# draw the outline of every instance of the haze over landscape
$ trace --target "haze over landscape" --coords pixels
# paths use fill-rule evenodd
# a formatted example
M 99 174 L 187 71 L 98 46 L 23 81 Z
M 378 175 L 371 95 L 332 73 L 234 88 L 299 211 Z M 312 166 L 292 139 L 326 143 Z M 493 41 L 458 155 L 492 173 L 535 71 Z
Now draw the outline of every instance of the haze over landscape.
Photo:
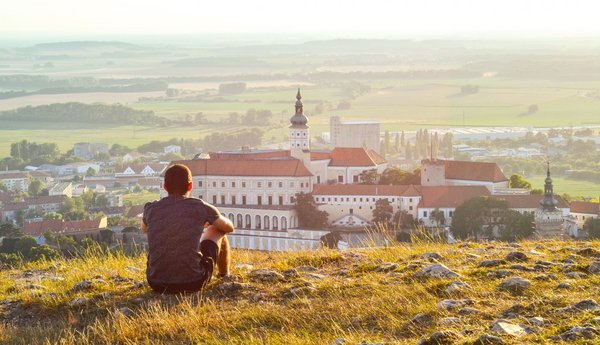
M 186 343 L 235 344 L 451 344 L 596 343 L 600 338 L 600 153 L 600 8 L 596 1 L 481 1 L 469 0 L 383 1 L 170 1 L 108 0 L 102 1 L 24 0 L 3 5 L 0 23 L 0 344 Z M 142 225 L 148 203 L 165 197 L 164 172 L 177 161 L 190 167 L 193 196 L 214 204 L 236 230 L 226 238 L 233 249 L 231 275 L 215 279 L 199 294 L 168 297 L 153 293 L 146 281 L 148 238 Z

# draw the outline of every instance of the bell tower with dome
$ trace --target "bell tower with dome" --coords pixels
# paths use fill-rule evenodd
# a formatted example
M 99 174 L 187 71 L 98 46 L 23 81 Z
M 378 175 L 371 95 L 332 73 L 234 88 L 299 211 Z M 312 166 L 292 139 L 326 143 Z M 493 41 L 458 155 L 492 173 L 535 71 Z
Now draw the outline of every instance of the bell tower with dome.
M 537 210 L 535 216 L 536 232 L 539 237 L 546 238 L 559 238 L 564 236 L 565 232 L 565 220 L 561 210 L 557 208 L 558 202 L 553 193 L 553 182 L 550 173 L 550 164 L 548 161 L 547 176 L 545 180 L 544 191 L 544 195 L 540 202 L 540 206 Z
M 303 113 L 303 105 L 301 101 L 301 94 L 299 88 L 296 97 L 297 100 L 295 106 L 295 113 L 290 119 L 290 149 L 310 150 L 309 134 L 308 119 Z

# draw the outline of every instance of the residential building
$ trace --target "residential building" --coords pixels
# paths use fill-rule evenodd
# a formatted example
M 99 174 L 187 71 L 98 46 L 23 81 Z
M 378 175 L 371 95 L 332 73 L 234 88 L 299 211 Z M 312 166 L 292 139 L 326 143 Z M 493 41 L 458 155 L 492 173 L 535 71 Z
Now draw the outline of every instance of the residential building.
M 344 122 L 337 116 L 332 116 L 330 119 L 330 138 L 332 147 L 346 147 L 365 148 L 369 150 L 373 150 L 379 153 L 380 147 L 380 123 L 373 121 L 362 121 Z
M 172 153 L 177 154 L 181 154 L 181 146 L 177 145 L 167 145 L 169 146 L 165 146 L 163 149 L 164 154 Z
M 591 218 L 598 218 L 600 215 L 600 204 L 595 202 L 572 201 L 570 205 L 570 214 L 574 217 L 577 224 L 579 228 L 583 228 L 585 221 Z
M 439 226 L 443 225 L 447 226 L 451 225 L 456 208 L 471 198 L 482 196 L 491 196 L 491 192 L 485 186 L 477 185 L 451 186 L 421 186 L 421 201 L 418 206 L 418 214 L 417 219 L 422 222 L 426 227 Z M 432 215 L 432 211 L 441 211 L 444 217 L 444 224 L 438 224 Z
M 8 171 L 6 172 L 0 172 L 0 184 L 4 185 L 8 190 L 14 192 L 27 191 L 29 184 L 29 177 L 28 173 L 17 171 Z
M 489 191 L 493 193 L 495 189 L 504 189 L 508 188 L 508 179 L 504 174 L 496 163 L 482 162 L 459 161 L 432 159 L 427 159 L 422 161 L 421 174 L 421 186 L 458 186 L 481 185 L 486 187 Z
M 51 188 L 49 189 L 48 193 L 50 196 L 63 195 L 69 197 L 69 198 L 73 196 L 73 186 L 71 182 L 60 182 L 62 183 L 58 183 Z
M 104 154 L 109 155 L 109 149 L 107 144 L 101 143 L 80 142 L 75 144 L 73 150 L 73 156 L 86 160 L 90 160 L 96 157 L 100 154 Z

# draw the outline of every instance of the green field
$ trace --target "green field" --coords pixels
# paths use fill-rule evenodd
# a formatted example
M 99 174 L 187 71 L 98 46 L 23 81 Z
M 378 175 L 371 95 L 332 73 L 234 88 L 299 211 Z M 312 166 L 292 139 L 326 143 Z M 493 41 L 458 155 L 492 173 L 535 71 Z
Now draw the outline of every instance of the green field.
M 379 120 L 382 124 L 382 129 L 395 130 L 408 130 L 422 128 L 457 126 L 573 126 L 600 123 L 600 99 L 584 97 L 584 93 L 600 89 L 600 82 L 588 82 L 578 83 L 579 88 L 569 82 L 513 81 L 489 78 L 481 78 L 473 80 L 433 81 L 429 80 L 394 81 L 384 80 L 360 81 L 371 86 L 371 91 L 351 100 L 351 108 L 347 110 L 337 110 L 337 104 L 345 98 L 340 85 L 332 86 L 328 84 L 303 87 L 302 92 L 305 112 L 310 118 L 311 136 L 317 136 L 324 131 L 329 131 L 329 115 L 339 115 L 345 120 Z M 154 111 L 157 115 L 179 120 L 202 111 L 207 120 L 216 124 L 197 126 L 176 126 L 165 128 L 157 128 L 138 126 L 121 126 L 81 123 L 61 123 L 0 121 L 0 157 L 8 155 L 10 143 L 25 139 L 37 142 L 57 142 L 62 151 L 70 149 L 74 143 L 82 141 L 98 141 L 110 144 L 119 143 L 134 147 L 152 140 L 175 138 L 199 138 L 213 131 L 229 131 L 242 127 L 217 124 L 231 112 L 243 114 L 249 109 L 267 109 L 273 112 L 272 122 L 275 126 L 264 136 L 267 142 L 282 141 L 287 134 L 287 120 L 293 114 L 296 90 L 292 87 L 251 88 L 245 94 L 223 97 L 223 101 L 179 101 L 175 99 L 133 102 L 126 105 L 138 109 Z M 461 86 L 466 84 L 480 85 L 479 93 L 470 95 L 458 95 Z M 523 115 L 530 104 L 538 104 L 539 111 L 529 115 Z M 319 115 L 313 114 L 318 102 L 323 102 L 325 110 Z
M 554 192 L 557 194 L 568 194 L 572 196 L 578 196 L 594 198 L 598 198 L 600 195 L 600 184 L 596 184 L 592 182 L 568 179 L 563 177 L 552 176 L 554 188 Z M 544 181 L 546 177 L 545 175 L 541 175 L 526 178 L 531 182 L 534 189 L 544 189 Z

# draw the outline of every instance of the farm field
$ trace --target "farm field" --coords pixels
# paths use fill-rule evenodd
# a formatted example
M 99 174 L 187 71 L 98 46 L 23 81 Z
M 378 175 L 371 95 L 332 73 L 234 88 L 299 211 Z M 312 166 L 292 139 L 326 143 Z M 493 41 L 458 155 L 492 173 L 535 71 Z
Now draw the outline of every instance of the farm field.
M 554 192 L 557 194 L 568 194 L 572 196 L 578 196 L 594 198 L 598 198 L 600 195 L 600 184 L 596 184 L 588 181 L 574 180 L 556 176 L 552 176 L 554 187 Z M 543 191 L 544 185 L 545 175 L 528 177 L 527 180 L 531 182 L 533 189 L 542 189 Z

